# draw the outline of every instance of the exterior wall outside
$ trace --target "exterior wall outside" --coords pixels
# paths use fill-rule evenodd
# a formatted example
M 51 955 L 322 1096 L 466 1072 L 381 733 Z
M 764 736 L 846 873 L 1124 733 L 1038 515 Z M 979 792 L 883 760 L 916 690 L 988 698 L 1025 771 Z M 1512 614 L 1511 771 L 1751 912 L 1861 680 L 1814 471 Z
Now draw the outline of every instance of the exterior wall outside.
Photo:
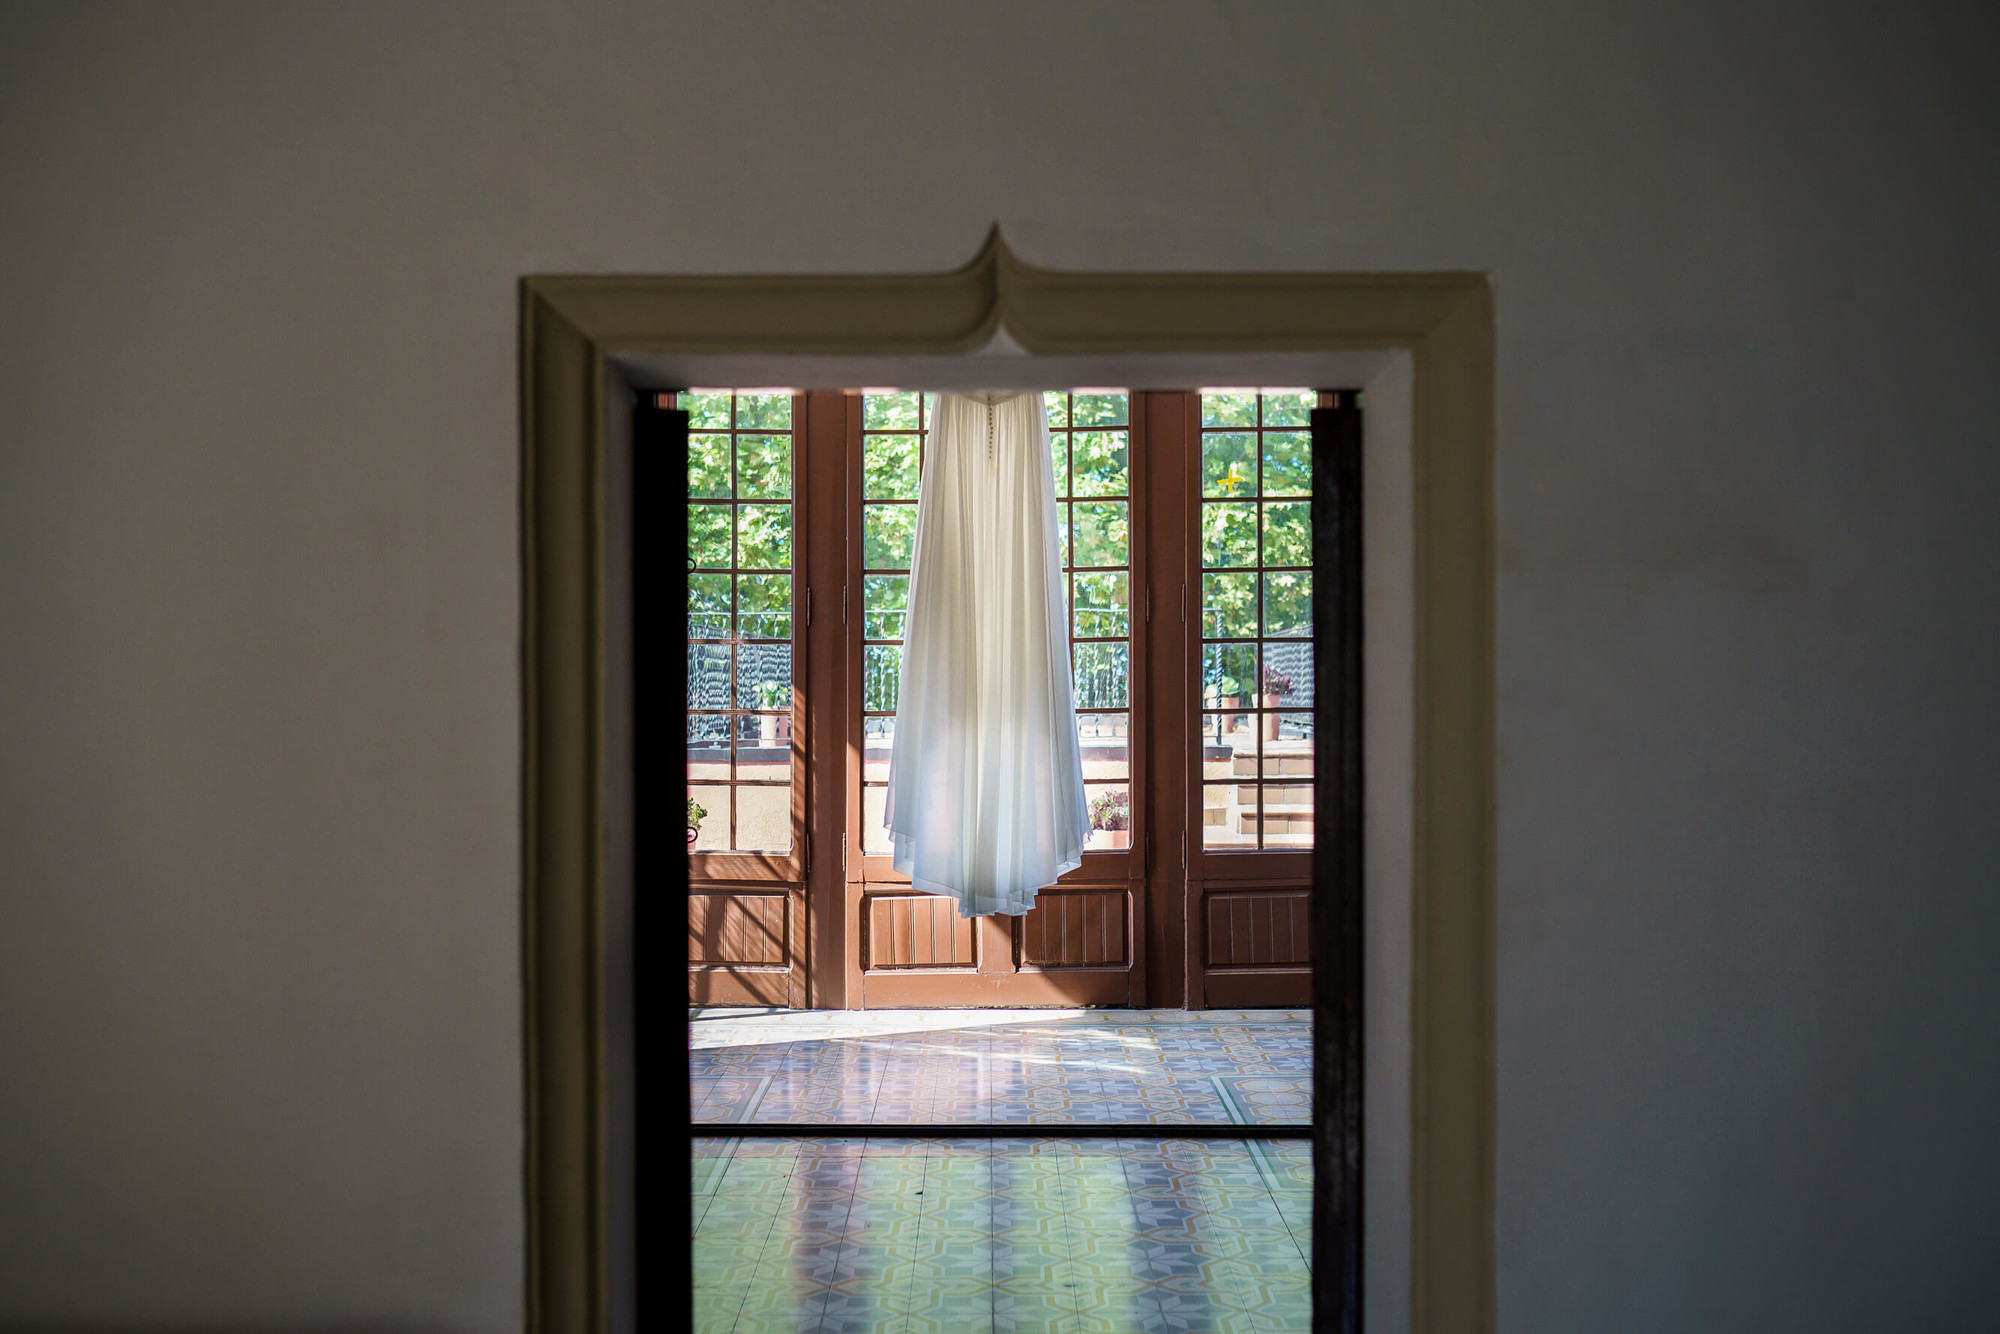
M 2000 344 L 1991 13 L 1695 5 L 1228 9 L 1118 3 L 979 11 L 715 6 L 17 9 L 0 21 L 3 356 L 0 360 L 0 738 L 0 1325 L 518 1329 L 521 1320 L 516 279 L 525 272 L 940 271 L 966 259 L 998 218 L 1023 257 L 1063 269 L 1490 270 L 1499 308 L 1499 1324 L 1504 1331 L 1977 1328 L 2000 1322 L 1989 1277 L 2000 1163 L 1986 1127 L 2000 1082 L 1994 662 L 2000 485 L 1988 364 Z

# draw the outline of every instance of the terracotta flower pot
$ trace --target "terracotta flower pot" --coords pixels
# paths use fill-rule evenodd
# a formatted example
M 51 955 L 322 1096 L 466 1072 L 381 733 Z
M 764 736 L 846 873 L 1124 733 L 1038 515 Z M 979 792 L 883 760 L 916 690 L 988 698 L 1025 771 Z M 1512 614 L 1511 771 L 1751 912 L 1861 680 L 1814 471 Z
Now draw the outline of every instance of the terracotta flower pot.
M 1100 831 L 1106 835 L 1108 849 L 1129 849 L 1130 831 L 1121 829 Z

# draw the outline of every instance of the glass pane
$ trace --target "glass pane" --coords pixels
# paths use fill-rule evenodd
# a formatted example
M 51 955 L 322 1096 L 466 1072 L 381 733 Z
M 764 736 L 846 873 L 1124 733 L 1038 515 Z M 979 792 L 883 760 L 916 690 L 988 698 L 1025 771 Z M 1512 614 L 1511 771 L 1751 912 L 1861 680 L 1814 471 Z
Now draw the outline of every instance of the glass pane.
M 1129 847 L 1131 817 L 1129 785 L 1124 784 L 1111 785 L 1086 785 L 1086 801 L 1090 816 L 1090 833 L 1085 846 L 1087 850 L 1117 850 Z
M 1256 506 L 1253 502 L 1204 502 L 1201 507 L 1202 565 L 1207 568 L 1256 565 L 1257 560 Z
M 690 785 L 688 789 L 689 798 L 701 811 L 690 810 L 690 816 L 699 818 L 699 834 L 691 846 L 698 851 L 727 850 L 729 845 L 730 807 L 730 789 L 726 786 L 704 786 Z
M 863 719 L 863 780 L 874 782 L 887 781 L 894 737 L 895 721 L 894 717 L 868 717 Z
M 907 575 L 863 575 L 864 639 L 901 639 L 904 635 L 909 579 Z
M 1253 644 L 1204 644 L 1202 655 L 1202 698 L 1205 707 L 1228 709 L 1247 702 L 1257 670 L 1257 646 Z
M 1202 577 L 1202 633 L 1205 638 L 1255 638 L 1257 624 L 1257 575 L 1250 573 L 1205 573 Z
M 790 709 L 792 705 L 792 651 L 789 645 L 773 644 L 738 644 L 737 649 L 736 694 L 735 707 L 745 709 Z
M 738 510 L 738 559 L 740 568 L 789 568 L 791 564 L 791 505 L 739 505 Z
M 919 426 L 919 394 L 915 392 L 871 394 L 863 395 L 863 429 L 868 431 L 881 430 L 916 430 Z
M 727 715 L 697 714 L 688 716 L 687 776 L 691 781 L 704 779 L 727 781 L 730 775 L 730 747 Z
M 735 790 L 737 806 L 736 848 L 744 851 L 789 852 L 791 844 L 790 791 L 784 786 L 742 786 Z
M 1314 644 L 1309 640 L 1268 641 L 1262 646 L 1264 669 L 1261 684 L 1266 697 L 1265 706 L 1298 710 L 1311 708 L 1314 701 Z
M 688 508 L 689 556 L 695 567 L 726 568 L 731 565 L 731 536 L 732 508 L 725 504 L 690 504 Z
M 762 429 L 788 431 L 792 428 L 792 394 L 783 391 L 768 393 L 738 393 L 736 405 L 736 425 L 738 429 Z
M 1075 708 L 1123 708 L 1129 706 L 1129 647 L 1122 643 L 1087 643 L 1074 645 L 1075 665 Z
M 1205 849 L 1256 848 L 1257 808 L 1258 789 L 1255 782 L 1209 783 L 1203 785 L 1202 842 Z
M 915 505 L 865 505 L 863 509 L 863 564 L 866 569 L 908 569 L 914 534 L 916 511 Z
M 1127 395 L 1122 393 L 1109 394 L 1076 394 L 1073 399 L 1073 424 L 1078 427 L 1093 426 L 1123 426 L 1127 419 Z
M 1110 713 L 1079 713 L 1077 719 L 1084 778 L 1088 781 L 1129 778 L 1129 744 L 1130 714 L 1123 712 Z
M 688 636 L 692 639 L 725 639 L 731 636 L 732 589 L 731 576 L 724 574 L 690 574 L 688 578 L 689 598 Z
M 1084 638 L 1126 637 L 1131 632 L 1128 590 L 1129 575 L 1123 571 L 1074 574 L 1073 635 Z
M 1268 716 L 1263 758 L 1263 774 L 1266 779 L 1310 779 L 1314 772 L 1314 714 L 1287 712 Z
M 921 435 L 863 435 L 863 485 L 865 499 L 916 499 L 919 493 Z
M 791 715 L 766 713 L 735 715 L 737 779 L 741 781 L 765 781 L 788 782 L 791 777 Z
M 792 635 L 792 578 L 789 574 L 739 575 L 737 582 L 738 612 L 738 635 L 750 639 L 790 639 Z
M 1264 633 L 1269 636 L 1303 637 L 1312 634 L 1311 575 L 1309 571 L 1286 573 L 1268 573 L 1263 575 Z
M 1063 391 L 1048 391 L 1044 396 L 1049 426 L 1053 429 L 1059 429 L 1068 425 L 1068 403 L 1069 395 Z
M 902 648 L 895 645 L 867 645 L 863 651 L 863 707 L 865 711 L 893 712 L 897 706 L 900 664 Z
M 1128 503 L 1123 501 L 1098 501 L 1074 503 L 1075 544 L 1074 563 L 1078 566 L 1123 566 L 1128 564 Z
M 737 477 L 738 495 L 745 498 L 790 499 L 792 495 L 791 437 L 787 435 L 739 435 L 737 439 Z
M 1262 423 L 1266 428 L 1288 426 L 1306 427 L 1310 425 L 1310 413 L 1318 401 L 1316 392 L 1308 390 L 1268 390 L 1264 392 Z
M 689 442 L 689 496 L 694 497 L 728 498 L 732 492 L 730 438 L 727 434 L 691 434 Z
M 1203 427 L 1253 427 L 1256 423 L 1256 393 L 1248 390 L 1218 390 L 1203 393 L 1201 397 L 1202 411 L 1202 423 Z
M 1050 436 L 1051 465 L 1055 496 L 1062 497 L 1072 494 L 1069 467 L 1069 434 L 1061 432 L 1052 432 Z
M 1263 435 L 1263 495 L 1309 495 L 1311 484 L 1310 432 L 1268 432 Z
M 887 788 L 880 786 L 865 786 L 862 790 L 863 803 L 862 822 L 862 852 L 871 855 L 889 855 L 892 851 L 891 840 L 884 824 Z
M 1205 433 L 1202 439 L 1203 494 L 1207 496 L 1251 497 L 1256 494 L 1256 460 L 1253 433 Z
M 687 706 L 690 710 L 726 709 L 731 706 L 730 676 L 731 664 L 731 649 L 728 645 L 690 644 L 688 651 L 688 695 Z
M 1310 847 L 1313 843 L 1314 787 L 1310 776 L 1270 777 L 1274 759 L 1266 755 L 1266 778 L 1261 788 L 1263 846 L 1269 848 L 1287 848 Z M 1277 715 L 1267 715 L 1267 747 L 1280 744 L 1268 739 L 1280 729 Z
M 1057 506 L 1058 548 L 1059 558 L 1063 566 L 1067 567 L 1074 564 L 1072 544 L 1072 504 L 1060 501 Z
M 1074 493 L 1078 495 L 1125 495 L 1129 490 L 1129 459 L 1128 434 L 1125 430 L 1080 432 L 1074 435 Z
M 698 431 L 705 428 L 726 429 L 731 425 L 730 411 L 733 394 L 731 390 L 686 392 L 678 395 L 678 405 L 690 412 L 690 429 Z
M 1270 566 L 1309 566 L 1312 561 L 1312 537 L 1310 521 L 1311 501 L 1265 502 L 1263 509 L 1263 564 Z
M 1203 752 L 1203 778 L 1210 781 L 1241 779 L 1246 781 L 1256 778 L 1258 748 L 1255 719 L 1259 716 L 1248 710 L 1203 713 L 1200 723 Z

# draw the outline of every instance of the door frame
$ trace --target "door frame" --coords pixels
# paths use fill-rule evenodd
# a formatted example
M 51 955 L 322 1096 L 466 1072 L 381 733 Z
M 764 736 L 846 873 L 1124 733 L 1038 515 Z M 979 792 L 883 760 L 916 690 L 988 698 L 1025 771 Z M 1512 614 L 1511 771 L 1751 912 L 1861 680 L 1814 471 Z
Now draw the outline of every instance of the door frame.
M 1493 1328 L 1494 950 L 1494 321 L 1491 288 L 1484 274 L 1083 274 L 1034 269 L 1012 255 L 996 230 L 972 264 L 942 275 L 758 277 L 535 276 L 521 282 L 524 1071 L 527 1325 L 533 1332 L 595 1334 L 610 1327 L 612 1257 L 605 931 L 610 740 L 605 731 L 608 656 L 606 479 L 611 358 L 624 354 L 965 355 L 1003 328 L 1030 356 L 1405 349 L 1412 359 L 1413 639 L 1410 1200 L 1411 1330 L 1480 1332 Z

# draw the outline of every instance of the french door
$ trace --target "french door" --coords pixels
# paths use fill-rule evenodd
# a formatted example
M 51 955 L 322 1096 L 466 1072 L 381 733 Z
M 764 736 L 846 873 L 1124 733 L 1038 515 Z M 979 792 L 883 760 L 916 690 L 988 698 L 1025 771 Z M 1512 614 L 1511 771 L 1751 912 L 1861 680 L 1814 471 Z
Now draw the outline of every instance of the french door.
M 1085 389 L 1047 394 L 1091 835 L 1083 861 L 1022 917 L 960 918 L 953 900 L 915 893 L 891 865 L 882 816 L 919 472 L 929 424 L 926 396 L 909 392 L 694 391 L 677 399 L 690 412 L 688 786 L 691 803 L 690 993 L 695 1002 L 835 1007 L 1022 1005 L 1304 1006 L 1312 981 L 1306 918 L 1312 859 L 1315 672 L 1311 558 L 1311 411 L 1335 396 L 1296 391 L 1135 392 Z

